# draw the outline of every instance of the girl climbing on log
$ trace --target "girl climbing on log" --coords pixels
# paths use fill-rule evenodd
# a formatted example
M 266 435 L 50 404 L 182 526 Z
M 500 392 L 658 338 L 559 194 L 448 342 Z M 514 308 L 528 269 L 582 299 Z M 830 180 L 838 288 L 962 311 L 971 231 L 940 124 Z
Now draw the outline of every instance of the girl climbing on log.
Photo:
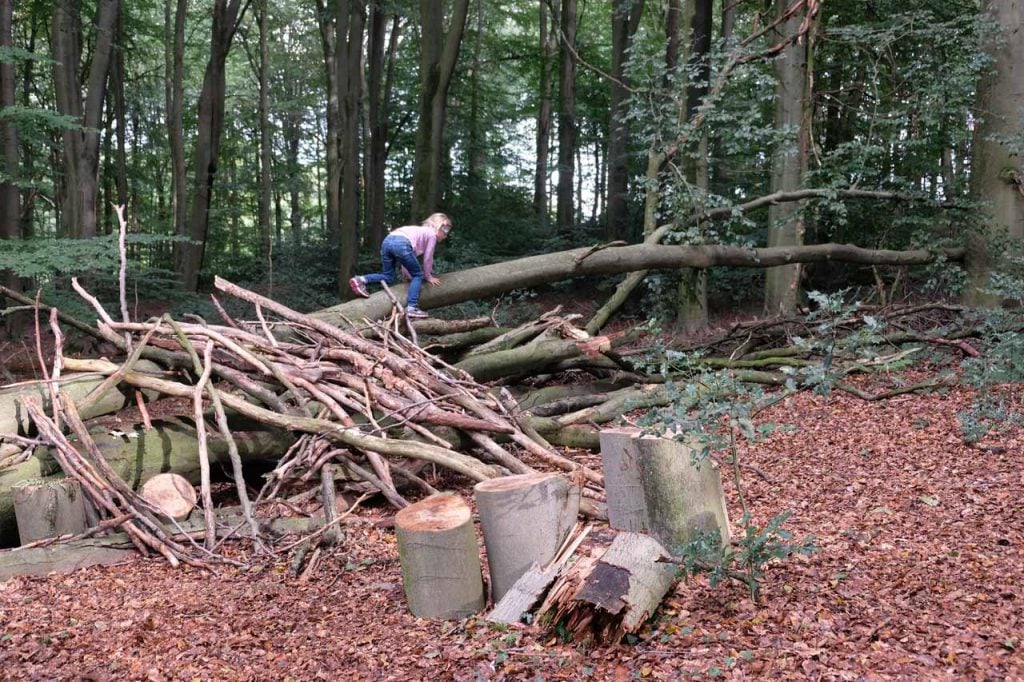
M 433 255 L 437 243 L 447 238 L 452 226 L 451 218 L 443 213 L 434 213 L 421 224 L 400 227 L 390 232 L 381 245 L 382 272 L 352 277 L 349 281 L 349 286 L 358 297 L 369 297 L 368 284 L 394 281 L 397 264 L 408 273 L 410 280 L 407 294 L 406 317 L 416 319 L 428 317 L 428 313 L 418 308 L 418 301 L 424 278 L 432 285 L 437 286 L 442 282 L 433 275 Z M 422 268 L 418 256 L 423 256 Z

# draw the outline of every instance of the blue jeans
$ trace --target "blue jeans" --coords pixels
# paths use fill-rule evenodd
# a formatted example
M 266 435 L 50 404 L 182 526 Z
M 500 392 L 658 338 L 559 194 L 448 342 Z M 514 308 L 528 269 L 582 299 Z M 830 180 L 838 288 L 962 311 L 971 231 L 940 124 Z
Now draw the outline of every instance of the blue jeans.
M 407 307 L 417 307 L 424 276 L 422 268 L 410 241 L 405 237 L 398 235 L 389 235 L 382 241 L 381 250 L 382 272 L 365 275 L 364 279 L 368 284 L 384 282 L 391 283 L 395 281 L 397 273 L 396 265 L 403 267 L 410 275 L 410 280 L 407 296 Z

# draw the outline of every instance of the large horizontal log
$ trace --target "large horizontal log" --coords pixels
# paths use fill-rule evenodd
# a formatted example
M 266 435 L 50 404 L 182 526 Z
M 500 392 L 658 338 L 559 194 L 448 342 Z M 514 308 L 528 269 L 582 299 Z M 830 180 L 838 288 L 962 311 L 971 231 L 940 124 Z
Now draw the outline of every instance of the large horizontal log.
M 170 472 L 180 474 L 194 483 L 199 482 L 199 467 L 198 444 L 194 428 L 185 423 L 171 422 L 155 424 L 153 430 L 94 434 L 94 440 L 114 470 L 133 488 L 137 488 L 146 480 L 157 473 Z M 39 448 L 26 462 L 0 470 L 0 546 L 9 546 L 17 543 L 12 486 L 24 480 L 60 475 L 59 469 L 46 448 Z M 248 461 L 265 460 L 276 461 L 294 441 L 294 436 L 284 431 L 266 427 L 261 431 L 240 431 L 232 433 L 242 458 Z M 211 462 L 229 465 L 228 444 L 220 438 L 209 438 L 208 445 Z
M 52 572 L 67 573 L 90 566 L 111 564 L 129 560 L 137 554 L 137 550 L 125 532 L 116 532 L 105 536 L 87 538 L 43 546 L 0 550 L 0 582 L 16 576 L 43 576 Z M 259 519 L 260 531 L 273 536 L 304 534 L 314 531 L 312 519 L 283 517 L 271 519 Z M 233 530 L 236 537 L 249 537 L 251 533 L 248 525 L 236 508 L 217 512 L 218 524 Z M 198 541 L 204 536 L 204 523 L 200 517 L 179 523 L 180 529 Z M 184 539 L 185 535 L 178 535 L 178 528 L 165 525 L 164 529 L 176 539 Z
M 441 275 L 442 285 L 425 289 L 419 302 L 421 307 L 431 309 L 466 301 L 490 297 L 517 289 L 528 288 L 575 277 L 608 275 L 645 270 L 726 267 L 763 268 L 793 263 L 840 262 L 874 265 L 919 265 L 933 263 L 940 255 L 952 260 L 962 259 L 962 250 L 934 250 L 920 249 L 903 251 L 866 249 L 851 245 L 829 243 L 796 247 L 751 248 L 718 245 L 694 246 L 643 244 L 602 248 L 582 248 L 524 258 Z M 385 293 L 379 292 L 366 299 L 359 299 L 313 313 L 314 317 L 339 325 L 345 320 L 380 319 L 390 312 L 392 303 Z M 400 300 L 404 300 L 406 284 L 391 288 Z
M 50 410 L 50 389 L 45 381 L 30 381 L 0 387 L 0 435 L 7 434 L 28 433 L 30 429 L 29 420 L 21 402 L 26 397 L 31 397 L 41 402 L 44 409 Z M 102 385 L 107 377 L 86 373 L 63 376 L 54 388 L 58 392 L 64 392 L 78 404 L 95 389 Z M 81 407 L 80 412 L 83 419 L 89 419 L 120 410 L 126 404 L 126 398 L 117 385 L 106 388 L 100 396 Z M 134 366 L 134 370 L 140 372 L 158 374 L 162 371 L 158 365 L 147 360 L 138 360 Z

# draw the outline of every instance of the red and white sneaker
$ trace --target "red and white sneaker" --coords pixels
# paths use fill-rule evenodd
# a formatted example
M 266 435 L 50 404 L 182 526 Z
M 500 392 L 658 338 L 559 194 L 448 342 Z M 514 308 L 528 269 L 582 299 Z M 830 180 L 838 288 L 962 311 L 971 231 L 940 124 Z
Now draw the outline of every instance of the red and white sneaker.
M 348 280 L 348 284 L 355 295 L 365 298 L 369 298 L 370 295 L 367 289 L 365 279 L 359 276 L 355 276 Z

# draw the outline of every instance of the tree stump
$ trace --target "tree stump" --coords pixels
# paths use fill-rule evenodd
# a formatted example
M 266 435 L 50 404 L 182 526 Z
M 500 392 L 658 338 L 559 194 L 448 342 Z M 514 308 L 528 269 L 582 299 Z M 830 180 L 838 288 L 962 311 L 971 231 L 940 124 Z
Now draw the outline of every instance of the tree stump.
M 20 540 L 23 545 L 43 539 L 69 534 L 79 534 L 87 529 L 86 504 L 79 482 L 73 479 L 63 478 L 58 480 L 43 481 L 36 479 L 23 482 L 13 487 L 14 509 Z
M 196 491 L 189 481 L 180 475 L 172 473 L 162 473 L 154 476 L 143 484 L 139 492 L 141 497 L 168 516 L 179 521 L 187 518 L 196 505 L 197 501 Z
M 474 490 L 488 558 L 493 602 L 498 602 L 516 582 L 534 563 L 544 566 L 552 560 L 576 521 L 579 510 L 580 496 L 579 488 L 570 485 L 564 477 L 551 473 L 534 473 L 497 478 L 478 483 Z
M 470 508 L 462 498 L 452 494 L 436 494 L 397 512 L 395 519 L 395 528 L 405 592 L 410 610 L 415 616 L 423 618 L 459 619 L 481 611 L 485 603 L 479 552 L 473 527 Z
M 621 530 L 649 533 L 674 555 L 701 533 L 718 532 L 723 546 L 730 541 L 728 517 L 719 472 L 710 457 L 694 462 L 694 448 L 674 440 L 643 435 L 639 428 L 605 429 L 600 435 L 610 526 Z
M 707 457 L 698 462 L 694 461 L 695 449 L 685 444 L 664 438 L 642 437 L 636 440 L 640 478 L 647 512 L 648 533 L 658 540 L 672 555 L 677 555 L 682 548 L 703 533 L 718 533 L 723 548 L 730 542 L 729 524 L 719 472 L 713 461 Z
M 602 460 L 610 528 L 632 532 L 647 532 L 647 509 L 641 484 L 636 439 L 641 435 L 641 430 L 634 427 L 602 430 L 599 435 L 600 449 Z

